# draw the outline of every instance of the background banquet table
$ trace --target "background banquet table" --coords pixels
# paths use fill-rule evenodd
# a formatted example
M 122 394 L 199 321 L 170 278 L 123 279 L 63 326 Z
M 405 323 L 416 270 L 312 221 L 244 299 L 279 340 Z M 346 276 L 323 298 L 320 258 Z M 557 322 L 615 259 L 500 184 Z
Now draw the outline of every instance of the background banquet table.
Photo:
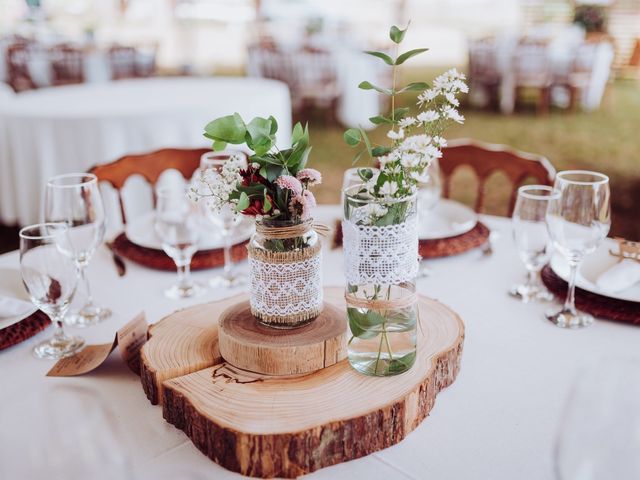
M 400 444 L 364 458 L 315 472 L 309 478 L 340 478 L 397 479 L 449 478 L 534 479 L 552 478 L 552 451 L 564 402 L 580 369 L 614 355 L 633 355 L 640 340 L 640 328 L 598 320 L 591 328 L 577 331 L 561 330 L 542 318 L 546 305 L 525 305 L 509 297 L 506 292 L 513 283 L 522 280 L 524 272 L 511 239 L 510 220 L 486 216 L 481 219 L 497 233 L 492 255 L 487 256 L 478 251 L 430 262 L 434 275 L 418 281 L 418 291 L 450 306 L 464 319 L 466 331 L 461 371 L 454 384 L 439 394 L 429 417 Z M 23 430 L 24 417 L 30 415 L 25 398 L 38 399 L 44 406 L 59 389 L 85 388 L 95 392 L 114 412 L 121 445 L 130 453 L 139 478 L 170 478 L 173 472 L 195 472 L 196 476 L 179 478 L 240 478 L 224 470 L 200 453 L 181 431 L 163 421 L 160 407 L 150 405 L 142 390 L 139 378 L 128 370 L 115 351 L 97 372 L 76 378 L 45 378 L 51 363 L 32 358 L 31 347 L 51 332 L 45 332 L 18 346 L 0 353 L 0 444 L 14 443 L 26 452 L 40 449 L 54 439 L 46 424 Z M 177 303 L 162 297 L 162 288 L 173 281 L 175 273 L 151 271 L 127 262 L 127 275 L 119 279 L 105 247 L 98 251 L 88 271 L 96 297 L 114 309 L 114 317 L 100 325 L 79 331 L 91 343 L 111 342 L 114 331 L 143 309 L 150 324 L 179 308 L 225 296 L 225 290 L 210 291 L 205 297 Z M 325 285 L 344 285 L 341 271 L 342 251 L 325 249 L 324 276 Z M 55 412 L 62 426 L 84 421 L 82 412 L 61 409 Z M 332 225 L 341 212 L 338 206 L 319 207 L 318 219 Z M 17 251 L 0 257 L 0 267 L 19 268 Z M 0 462 L 0 478 L 25 478 L 29 475 L 1 475 L 14 461 Z M 205 271 L 194 275 L 203 282 L 215 272 Z M 29 466 L 18 460 L 18 465 L 28 471 Z
M 126 154 L 142 153 L 165 147 L 204 147 L 211 143 L 201 135 L 208 120 L 237 111 L 245 118 L 273 115 L 279 123 L 278 141 L 280 145 L 288 144 L 291 127 L 291 105 L 289 91 L 285 84 L 271 80 L 227 77 L 223 78 L 156 78 L 69 86 L 35 90 L 10 97 L 0 96 L 0 222 L 26 224 L 38 221 L 43 187 L 47 179 L 53 175 L 86 170 L 97 164 L 113 161 Z

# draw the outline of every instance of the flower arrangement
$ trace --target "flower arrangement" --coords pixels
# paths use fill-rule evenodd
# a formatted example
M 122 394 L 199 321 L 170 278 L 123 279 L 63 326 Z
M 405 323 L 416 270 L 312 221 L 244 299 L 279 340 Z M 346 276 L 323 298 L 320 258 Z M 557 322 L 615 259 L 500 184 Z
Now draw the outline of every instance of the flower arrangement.
M 292 146 L 285 150 L 279 150 L 275 144 L 275 135 L 278 129 L 277 121 L 272 117 L 266 118 L 256 117 L 246 124 L 238 113 L 216 119 L 206 125 L 204 135 L 213 141 L 213 150 L 223 150 L 230 144 L 245 144 L 255 153 L 249 157 L 249 164 L 245 166 L 243 158 L 233 156 L 225 163 L 220 172 L 204 171 L 199 182 L 206 188 L 192 188 L 191 193 L 196 198 L 208 197 L 210 207 L 218 211 L 228 204 L 239 214 L 255 217 L 259 221 L 276 221 L 296 223 L 310 219 L 316 200 L 309 188 L 321 183 L 322 179 L 320 172 L 306 167 L 310 150 L 308 128 L 298 123 L 294 126 L 292 133 Z
M 469 92 L 463 75 L 454 68 L 435 78 L 431 86 L 425 82 L 414 82 L 402 87 L 397 85 L 397 68 L 410 58 L 429 50 L 425 48 L 419 48 L 397 55 L 395 59 L 383 52 L 369 51 L 364 53 L 377 57 L 392 68 L 392 88 L 384 88 L 363 80 L 358 87 L 365 90 L 373 90 L 390 97 L 391 110 L 388 115 L 381 115 L 369 118 L 374 125 L 390 127 L 387 136 L 391 142 L 390 146 L 374 145 L 362 128 L 347 130 L 344 134 L 344 141 L 352 147 L 365 146 L 356 156 L 355 162 L 366 152 L 379 165 L 379 171 L 365 168 L 359 170 L 359 174 L 363 181 L 362 195 L 374 198 L 402 198 L 414 194 L 418 184 L 427 180 L 427 170 L 430 163 L 442 156 L 441 149 L 446 146 L 446 141 L 442 136 L 447 128 L 455 123 L 464 123 L 464 117 L 456 110 L 459 105 L 458 94 Z M 422 92 L 417 95 L 417 104 L 419 111 L 414 115 L 410 115 L 411 109 L 407 107 L 396 108 L 398 96 L 408 92 Z M 394 25 L 390 30 L 389 37 L 396 46 L 396 50 L 404 38 L 408 27 L 403 30 Z M 373 220 L 382 218 L 387 213 L 379 209 Z
M 379 376 L 394 375 L 407 371 L 415 363 L 417 348 L 417 298 L 415 290 L 415 278 L 418 268 L 417 190 L 419 183 L 427 181 L 429 164 L 442 156 L 441 149 L 447 145 L 442 135 L 451 124 L 464 122 L 464 117 L 457 111 L 459 94 L 468 92 L 464 76 L 453 69 L 437 77 L 430 86 L 427 82 L 414 82 L 403 87 L 397 86 L 397 70 L 405 61 L 428 50 L 420 48 L 398 54 L 397 50 L 407 32 L 393 25 L 388 35 L 395 46 L 395 59 L 383 52 L 369 51 L 364 53 L 377 57 L 392 68 L 392 84 L 390 88 L 380 87 L 366 81 L 360 83 L 360 89 L 375 91 L 390 98 L 390 113 L 369 118 L 374 125 L 388 127 L 389 145 L 375 145 L 362 128 L 346 130 L 343 138 L 351 147 L 361 147 L 355 161 L 367 152 L 378 168 L 362 168 L 357 171 L 363 182 L 344 191 L 344 219 L 342 224 L 345 265 L 347 314 L 351 336 L 348 345 L 348 358 L 353 368 L 364 374 Z M 417 112 L 411 115 L 411 108 L 397 106 L 398 95 L 417 91 Z

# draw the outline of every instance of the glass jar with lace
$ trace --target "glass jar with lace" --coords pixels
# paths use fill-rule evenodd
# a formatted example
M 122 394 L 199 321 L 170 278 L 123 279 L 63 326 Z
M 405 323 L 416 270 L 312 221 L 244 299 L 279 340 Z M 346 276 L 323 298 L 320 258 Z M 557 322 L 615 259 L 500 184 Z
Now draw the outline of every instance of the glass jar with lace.
M 417 203 L 416 194 L 398 198 L 385 198 L 375 197 L 359 184 L 344 191 L 344 218 L 342 223 L 346 286 L 347 315 L 351 335 L 348 344 L 348 358 L 353 368 L 362 373 L 377 376 L 395 375 L 406 371 L 414 364 L 416 353 L 417 301 L 415 286 L 418 262 Z
M 321 264 L 321 243 L 312 221 L 272 220 L 263 219 L 256 222 L 256 232 L 248 245 L 250 278 L 250 302 L 252 314 L 262 323 L 271 327 L 284 329 L 295 328 L 311 322 L 322 312 L 323 298 Z

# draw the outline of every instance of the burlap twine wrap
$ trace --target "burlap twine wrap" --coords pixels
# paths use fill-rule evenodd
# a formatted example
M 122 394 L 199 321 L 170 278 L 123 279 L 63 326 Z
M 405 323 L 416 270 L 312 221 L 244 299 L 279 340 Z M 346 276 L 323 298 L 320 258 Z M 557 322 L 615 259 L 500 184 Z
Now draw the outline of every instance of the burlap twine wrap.
M 252 314 L 261 321 L 275 327 L 288 328 L 304 324 L 312 320 L 322 312 L 323 296 L 321 272 L 321 243 L 319 238 L 314 245 L 289 251 L 271 251 L 256 247 L 251 241 L 248 246 L 250 274 L 250 302 Z M 297 225 L 282 227 L 271 227 L 258 223 L 255 232 L 267 239 L 291 239 L 303 236 L 312 229 L 324 234 L 324 226 L 314 224 L 310 220 Z

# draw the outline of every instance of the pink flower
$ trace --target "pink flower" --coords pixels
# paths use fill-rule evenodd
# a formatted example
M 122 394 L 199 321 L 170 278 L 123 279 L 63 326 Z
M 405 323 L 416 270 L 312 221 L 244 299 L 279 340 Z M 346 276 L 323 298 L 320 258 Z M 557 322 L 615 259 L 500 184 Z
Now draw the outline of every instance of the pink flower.
M 288 175 L 282 175 L 275 180 L 276 185 L 283 189 L 291 190 L 295 195 L 300 195 L 302 192 L 302 185 L 300 181 L 295 177 Z
M 311 209 L 314 205 L 310 204 L 310 200 L 315 203 L 315 199 L 312 194 L 308 193 L 312 196 L 305 195 L 308 192 L 304 192 L 305 194 L 298 194 L 291 198 L 289 205 L 289 209 L 293 216 L 299 217 L 303 220 L 311 219 Z
M 305 190 L 302 194 L 306 201 L 308 206 L 311 208 L 318 206 L 315 197 L 311 191 L 307 190 Z
M 321 173 L 317 170 L 309 168 L 306 168 L 299 171 L 297 175 L 297 179 L 306 184 L 311 185 L 316 185 L 322 183 L 322 178 Z

